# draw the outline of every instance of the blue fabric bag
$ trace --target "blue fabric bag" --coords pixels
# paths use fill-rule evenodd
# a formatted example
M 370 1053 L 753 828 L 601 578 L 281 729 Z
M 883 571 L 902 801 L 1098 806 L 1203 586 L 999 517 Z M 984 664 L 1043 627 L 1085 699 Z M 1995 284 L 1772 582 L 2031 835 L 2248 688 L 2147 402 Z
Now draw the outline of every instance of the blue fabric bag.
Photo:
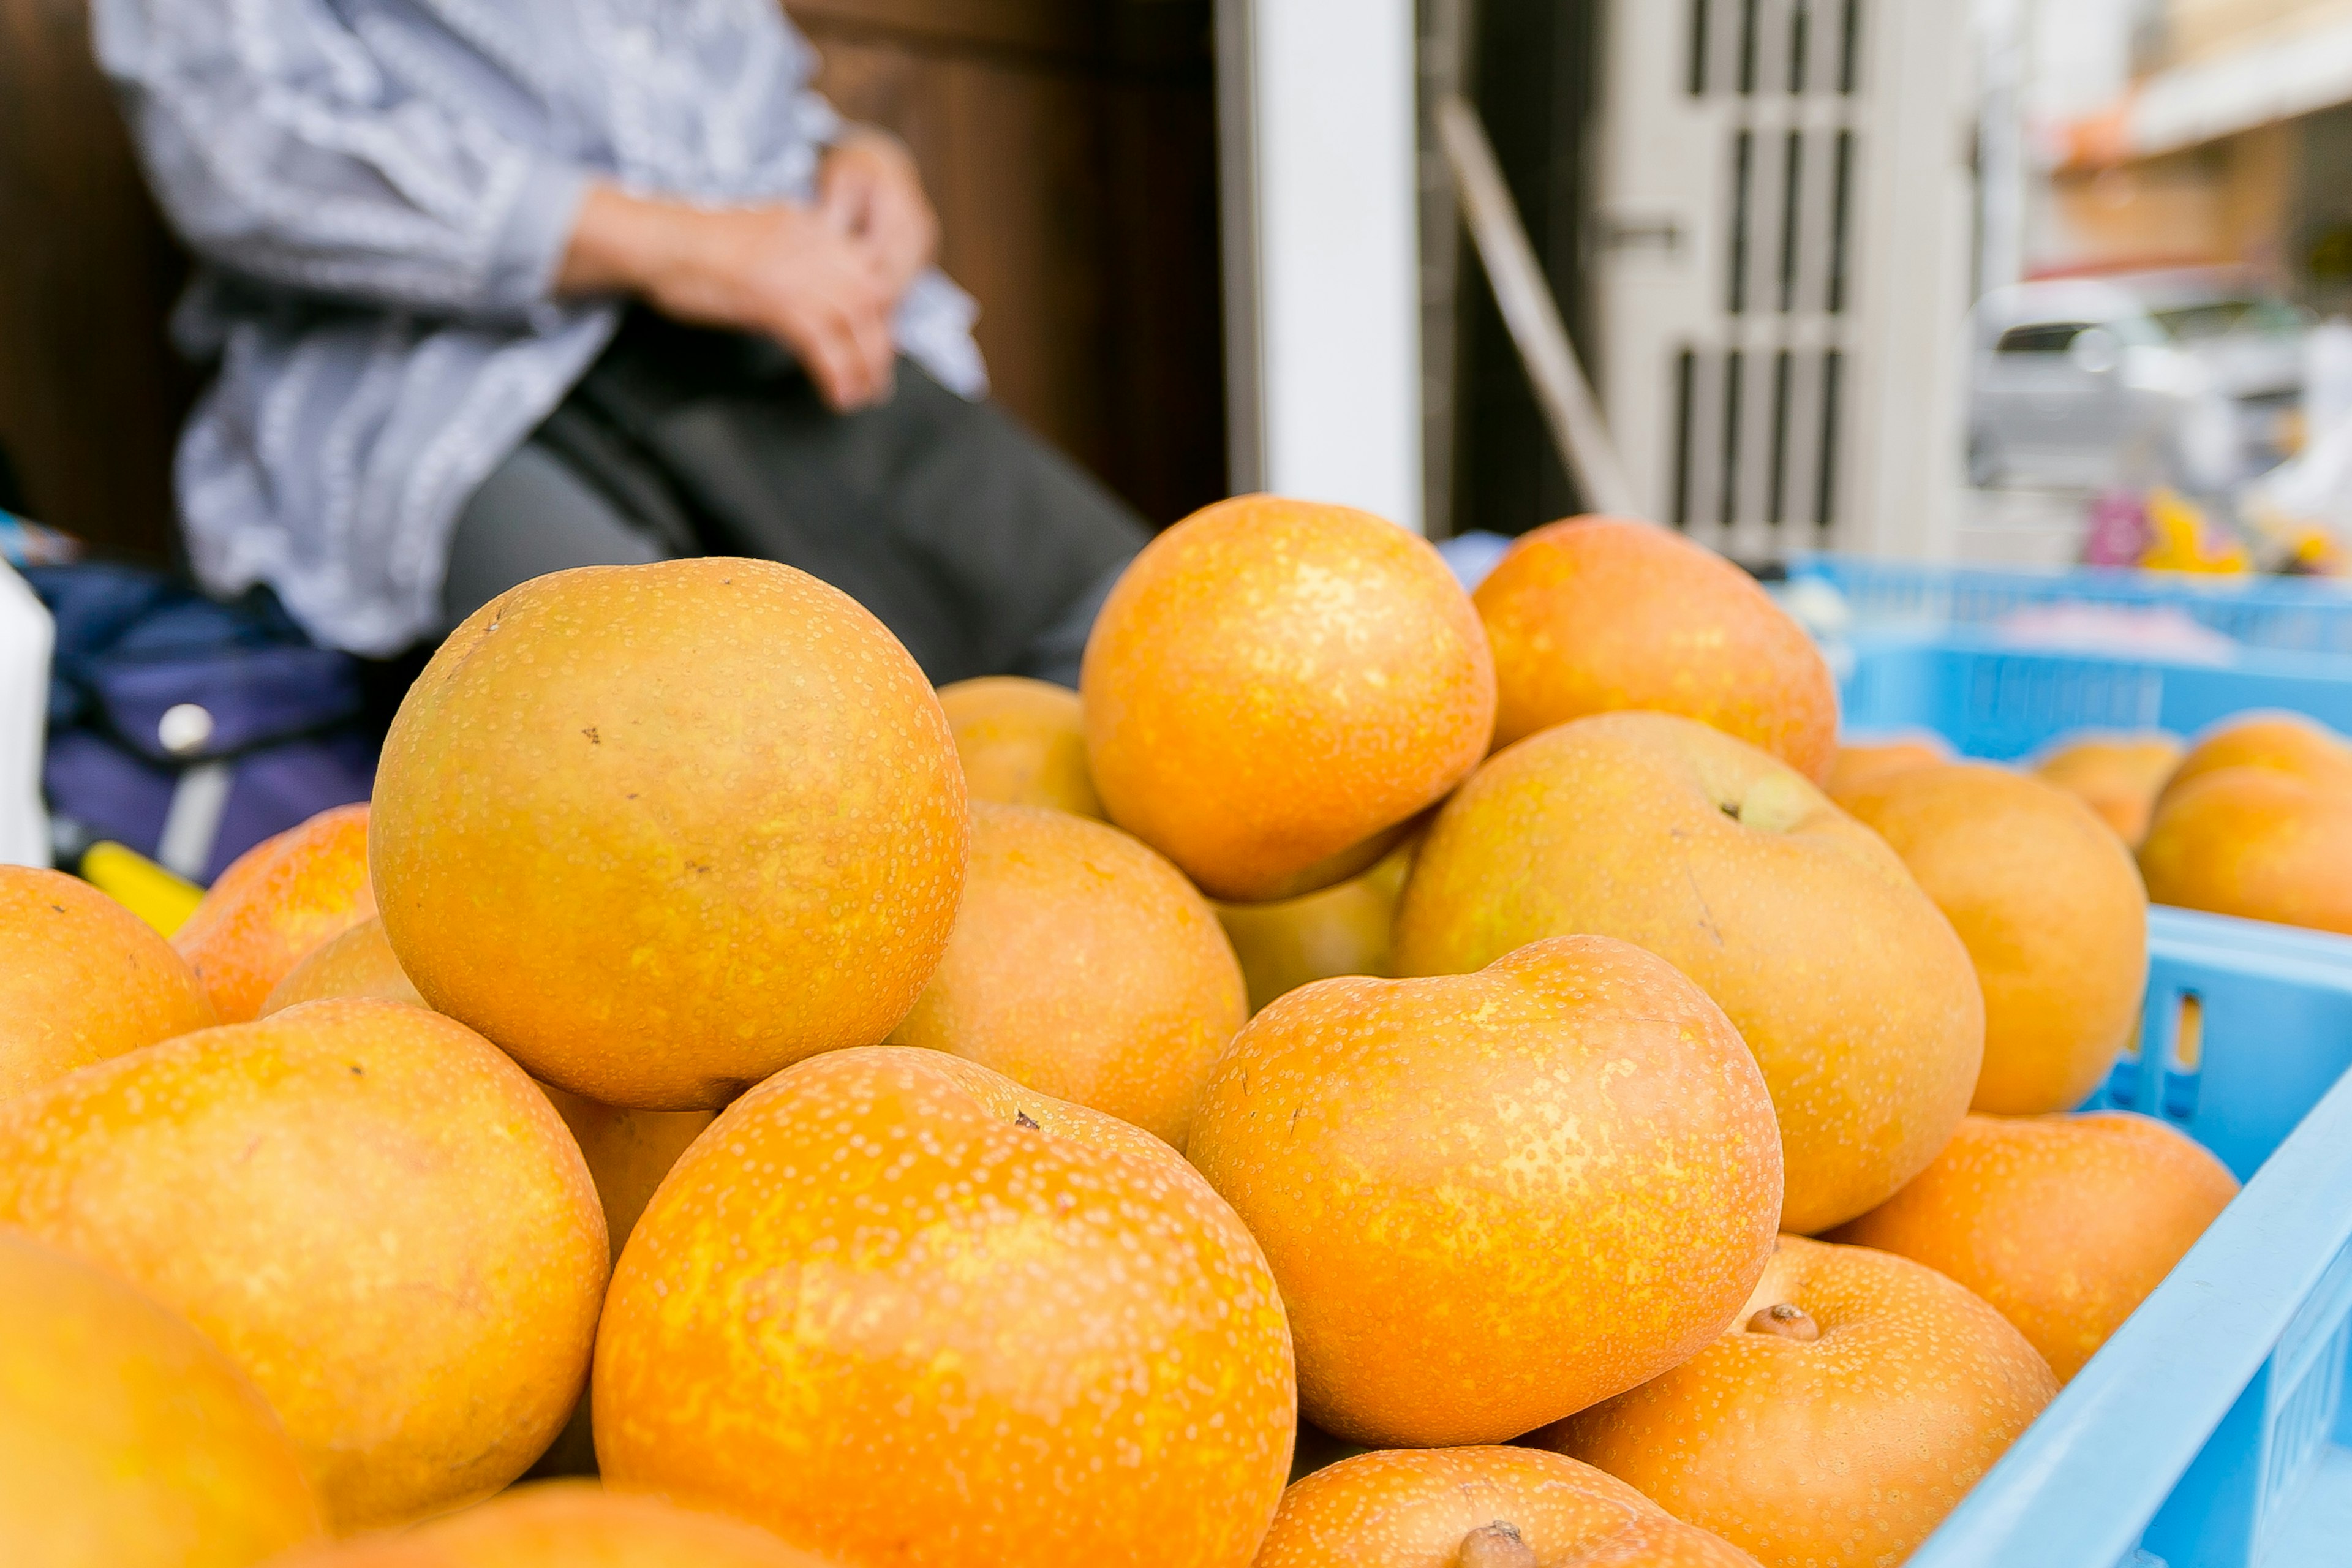
M 364 722 L 364 698 L 355 658 L 312 644 L 265 592 L 226 605 L 163 574 L 114 563 L 28 568 L 24 574 L 57 621 L 43 786 L 62 841 L 109 838 L 126 844 L 194 880 L 209 882 L 246 848 L 327 808 L 369 798 L 378 748 Z

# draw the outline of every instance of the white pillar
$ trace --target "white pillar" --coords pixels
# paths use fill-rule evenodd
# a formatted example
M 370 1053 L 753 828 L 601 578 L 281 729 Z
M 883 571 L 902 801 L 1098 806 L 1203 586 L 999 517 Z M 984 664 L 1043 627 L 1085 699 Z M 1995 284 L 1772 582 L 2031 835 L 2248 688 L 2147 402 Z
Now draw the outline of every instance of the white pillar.
M 1219 0 L 1217 19 L 1227 320 L 1227 374 L 1234 486 L 1361 507 L 1419 531 L 1423 511 L 1413 0 Z

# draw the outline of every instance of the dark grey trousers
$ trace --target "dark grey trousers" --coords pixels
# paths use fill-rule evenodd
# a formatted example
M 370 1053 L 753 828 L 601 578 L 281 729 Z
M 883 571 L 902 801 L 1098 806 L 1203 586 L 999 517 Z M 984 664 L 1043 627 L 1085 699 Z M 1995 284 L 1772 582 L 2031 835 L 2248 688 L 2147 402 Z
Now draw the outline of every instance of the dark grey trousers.
M 1149 536 L 1140 520 L 1093 479 L 991 405 L 961 399 L 903 359 L 890 403 L 845 416 L 825 409 L 803 374 L 772 346 L 734 335 L 684 330 L 640 314 L 551 417 L 478 491 L 457 523 L 443 601 L 450 626 L 510 586 L 547 572 L 584 564 L 636 563 L 707 552 L 783 560 L 851 594 L 890 627 L 938 684 L 982 674 L 1022 673 L 1075 687 L 1086 636 L 1114 580 Z

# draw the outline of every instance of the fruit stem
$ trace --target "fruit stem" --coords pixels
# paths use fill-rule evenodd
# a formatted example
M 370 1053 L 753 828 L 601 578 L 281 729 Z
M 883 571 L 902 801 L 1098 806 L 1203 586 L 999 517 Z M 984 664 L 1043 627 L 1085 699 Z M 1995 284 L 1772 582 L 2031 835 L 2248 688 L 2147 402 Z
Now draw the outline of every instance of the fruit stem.
M 1460 1546 L 1456 1560 L 1459 1568 L 1538 1568 L 1538 1559 L 1515 1525 L 1499 1520 L 1468 1532 Z
M 1811 1342 L 1819 1339 L 1820 1330 L 1816 1322 L 1801 1309 L 1790 1303 L 1780 1303 L 1756 1312 L 1746 1324 L 1747 1331 L 1775 1336 L 1801 1342 Z

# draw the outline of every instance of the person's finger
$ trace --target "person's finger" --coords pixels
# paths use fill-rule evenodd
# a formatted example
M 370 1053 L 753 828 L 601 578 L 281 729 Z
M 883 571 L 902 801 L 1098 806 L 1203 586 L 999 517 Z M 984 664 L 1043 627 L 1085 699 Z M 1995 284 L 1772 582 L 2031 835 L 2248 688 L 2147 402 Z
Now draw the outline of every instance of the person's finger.
M 858 232 L 872 205 L 871 173 L 855 155 L 840 152 L 826 160 L 820 172 L 816 214 L 830 227 L 844 234 Z
M 855 343 L 873 401 L 880 401 L 889 394 L 895 367 L 895 347 L 887 307 L 852 312 L 850 320 Z
M 795 329 L 786 345 L 794 351 L 824 402 L 838 412 L 857 406 L 865 393 L 863 366 L 859 363 L 854 336 L 848 330 L 846 319 L 835 310 L 819 309 Z

